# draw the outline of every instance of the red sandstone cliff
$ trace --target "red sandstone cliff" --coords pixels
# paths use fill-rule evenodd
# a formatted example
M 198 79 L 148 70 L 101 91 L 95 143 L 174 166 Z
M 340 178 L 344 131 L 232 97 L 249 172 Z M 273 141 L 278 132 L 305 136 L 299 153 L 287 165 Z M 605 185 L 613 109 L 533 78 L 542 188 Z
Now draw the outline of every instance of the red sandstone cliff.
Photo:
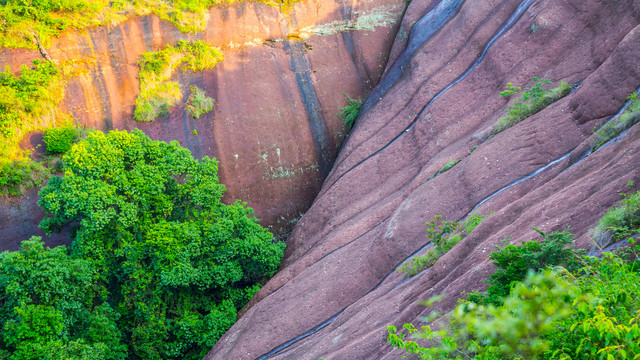
M 132 19 L 112 28 L 105 27 L 66 33 L 47 50 L 53 59 L 60 62 L 75 60 L 85 72 L 69 80 L 63 107 L 74 115 L 79 125 L 102 130 L 140 128 L 157 140 L 177 140 L 197 157 L 216 157 L 220 162 L 220 179 L 227 187 L 227 200 L 242 199 L 256 210 L 256 216 L 276 234 L 282 238 L 309 207 L 331 167 L 345 133 L 338 113 L 346 101 L 343 92 L 355 98 L 362 97 L 378 82 L 405 6 L 404 0 L 307 0 L 296 4 L 286 15 L 274 8 L 257 3 L 242 3 L 210 8 L 207 31 L 196 34 L 182 34 L 170 23 L 151 15 Z M 143 52 L 161 49 L 182 39 L 194 40 L 202 39 L 222 49 L 226 59 L 213 70 L 198 73 L 186 72 L 177 74 L 173 79 L 182 84 L 185 103 L 190 85 L 197 85 L 216 100 L 215 110 L 196 120 L 187 115 L 182 105 L 175 107 L 170 116 L 158 119 L 150 124 L 138 124 L 132 118 L 135 98 L 139 91 L 137 62 Z M 22 198 L 0 201 L 0 249 L 16 249 L 21 241 L 32 235 L 42 235 L 37 226 L 42 216 L 37 206 L 37 194 L 33 191 Z M 0 49 L 0 68 L 10 65 L 14 69 L 42 55 L 36 50 Z M 49 240 L 50 245 L 64 242 L 66 234 Z M 346 24 L 355 25 L 356 30 L 344 31 Z
M 383 5 L 401 14 L 403 0 L 309 1 L 298 4 L 289 18 L 261 5 L 241 4 L 211 10 L 210 26 L 204 34 L 186 36 L 153 16 L 134 19 L 114 28 L 66 34 L 49 52 L 54 59 L 85 58 L 89 73 L 69 81 L 65 106 L 84 125 L 101 129 L 138 127 L 130 118 L 138 89 L 136 61 L 142 52 L 161 48 L 182 39 L 204 39 L 223 48 L 226 60 L 213 71 L 177 75 L 181 85 L 198 84 L 217 100 L 217 110 L 196 121 L 186 117 L 180 106 L 168 117 L 140 127 L 159 140 L 178 140 L 199 156 L 217 156 L 221 162 L 221 178 L 229 190 L 229 197 L 246 199 L 262 219 L 283 228 L 315 201 L 289 238 L 286 257 L 280 271 L 252 301 L 247 311 L 210 352 L 206 359 L 394 359 L 401 356 L 386 344 L 386 326 L 413 321 L 428 311 L 417 302 L 438 293 L 447 295 L 439 310 L 448 311 L 462 290 L 480 289 L 492 268 L 487 258 L 494 246 L 507 236 L 515 242 L 537 238 L 532 225 L 549 232 L 570 226 L 580 247 L 589 247 L 589 230 L 606 209 L 616 203 L 628 180 L 638 181 L 640 130 L 635 126 L 624 138 L 584 158 L 593 130 L 616 113 L 640 83 L 640 5 L 639 1 L 517 0 L 412 0 L 397 33 L 394 26 L 311 37 L 303 41 L 285 39 L 309 26 L 354 18 Z M 459 220 L 476 207 L 483 214 L 493 213 L 470 235 L 426 271 L 408 281 L 394 269 L 426 244 L 424 223 L 439 214 L 448 220 Z M 497 96 L 508 82 L 526 85 L 533 75 L 578 85 L 570 95 L 487 141 L 491 126 L 503 113 L 507 100 Z M 33 233 L 39 217 L 34 193 L 24 199 L 0 205 L 0 235 L 7 249 Z M 332 167 L 340 142 L 340 120 L 335 116 L 344 102 L 341 91 L 357 97 L 376 84 L 384 67 L 386 75 L 367 101 L 360 118 Z M 36 51 L 0 50 L 0 65 L 20 65 L 40 55 Z M 444 163 L 464 157 L 454 168 L 429 180 Z
M 514 242 L 539 238 L 531 226 L 550 232 L 571 227 L 579 247 L 590 247 L 588 229 L 630 189 L 625 186 L 630 179 L 637 184 L 640 159 L 640 128 L 634 126 L 622 139 L 584 158 L 594 130 L 624 106 L 625 97 L 640 86 L 640 1 L 554 0 L 412 0 L 405 15 L 381 83 L 374 90 L 313 205 L 296 226 L 288 241 L 287 253 L 280 272 L 254 298 L 249 309 L 208 354 L 207 359 L 395 359 L 401 356 L 386 344 L 386 326 L 412 321 L 431 311 L 417 304 L 435 294 L 445 294 L 440 311 L 450 310 L 461 292 L 481 289 L 493 267 L 487 259 L 494 246 L 508 236 Z M 479 212 L 492 215 L 427 271 L 407 280 L 394 269 L 426 244 L 424 223 L 439 214 L 448 220 L 461 220 L 477 206 Z M 533 75 L 577 85 L 573 93 L 487 141 L 493 123 L 503 114 L 507 101 L 497 95 L 509 82 L 526 85 Z M 445 173 L 429 179 L 444 163 L 464 157 L 462 161 Z

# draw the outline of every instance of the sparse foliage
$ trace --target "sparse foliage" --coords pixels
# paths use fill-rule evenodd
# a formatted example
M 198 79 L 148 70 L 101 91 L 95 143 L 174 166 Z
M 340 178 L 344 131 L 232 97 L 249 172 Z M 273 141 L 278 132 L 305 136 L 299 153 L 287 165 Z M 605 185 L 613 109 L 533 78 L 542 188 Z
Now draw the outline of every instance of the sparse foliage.
M 200 116 L 209 112 L 212 110 L 215 102 L 212 98 L 208 97 L 203 90 L 196 86 L 191 86 L 190 89 L 191 93 L 185 106 L 186 111 L 195 119 L 199 119 Z M 194 134 L 197 135 L 197 132 Z
M 465 221 L 461 222 L 451 221 L 443 221 L 441 215 L 436 215 L 433 220 L 426 223 L 427 229 L 427 239 L 434 245 L 425 254 L 416 256 L 412 259 L 405 262 L 397 270 L 406 276 L 411 277 L 416 275 L 425 269 L 431 266 L 443 255 L 475 229 L 486 217 L 478 213 L 471 213 Z
M 218 62 L 223 61 L 223 56 L 220 50 L 202 41 L 189 42 L 181 41 L 174 46 L 168 46 L 161 51 L 144 53 L 140 62 L 140 93 L 136 99 L 136 107 L 134 113 L 134 119 L 139 122 L 150 122 L 161 116 L 168 114 L 170 108 L 183 97 L 178 82 L 169 81 L 175 71 L 180 68 L 196 72 L 214 68 Z
M 565 81 L 561 81 L 557 88 L 550 89 L 545 87 L 552 83 L 550 80 L 533 77 L 533 85 L 527 88 L 516 87 L 511 83 L 507 83 L 507 89 L 501 92 L 499 96 L 506 97 L 514 95 L 520 96 L 507 108 L 505 115 L 499 119 L 494 126 L 493 133 L 496 134 L 515 124 L 537 112 L 568 94 L 572 87 Z

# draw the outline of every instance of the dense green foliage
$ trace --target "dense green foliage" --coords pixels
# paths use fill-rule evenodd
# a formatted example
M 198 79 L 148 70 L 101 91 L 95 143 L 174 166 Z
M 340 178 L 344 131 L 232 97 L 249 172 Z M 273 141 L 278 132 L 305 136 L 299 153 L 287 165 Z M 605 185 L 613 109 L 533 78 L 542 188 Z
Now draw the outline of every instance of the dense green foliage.
M 436 215 L 433 220 L 426 223 L 427 229 L 427 239 L 434 245 L 425 254 L 416 256 L 402 264 L 398 269 L 398 271 L 408 277 L 412 277 L 434 264 L 437 260 L 476 228 L 486 217 L 477 213 L 472 213 L 464 222 L 448 221 L 443 221 L 441 215 Z
M 408 339 L 393 326 L 388 327 L 388 340 L 391 345 L 412 354 L 418 354 L 421 359 L 480 359 L 491 360 L 520 359 L 640 359 L 640 275 L 637 254 L 640 250 L 636 246 L 629 254 L 621 255 L 607 254 L 601 259 L 585 257 L 580 258 L 582 265 L 571 272 L 564 268 L 549 269 L 538 272 L 529 271 L 522 282 L 511 282 L 507 277 L 502 277 L 501 287 L 511 287 L 509 292 L 498 307 L 492 304 L 480 305 L 473 302 L 461 302 L 451 315 L 447 328 L 437 331 L 426 325 L 419 330 L 409 323 L 403 326 L 414 338 L 428 340 L 431 346 L 424 347 Z M 565 231 L 562 235 L 550 234 L 550 238 L 558 236 L 564 238 L 568 236 Z M 522 259 L 516 255 L 514 259 L 518 264 Z M 511 255 L 525 252 L 510 251 Z M 562 240 L 555 245 L 562 246 Z M 561 252 L 565 248 L 555 248 Z
M 194 118 L 197 119 L 202 115 L 210 112 L 213 108 L 215 101 L 211 98 L 207 96 L 203 90 L 196 86 L 191 86 L 190 89 L 191 93 L 185 106 L 186 111 Z
M 51 38 L 59 36 L 62 31 L 73 28 L 80 29 L 93 26 L 106 25 L 114 25 L 134 15 L 144 15 L 152 13 L 176 25 L 182 32 L 197 32 L 205 29 L 207 17 L 206 10 L 212 5 L 238 2 L 239 0 L 79 0 L 40 0 L 36 1 L 18 0 L 2 0 L 0 10 L 0 41 L 0 46 L 7 47 L 13 47 L 36 48 L 36 41 L 40 41 L 45 47 L 50 46 Z M 298 0 L 252 0 L 278 7 L 285 10 Z
M 40 163 L 27 159 L 17 159 L 11 162 L 0 162 L 0 195 L 20 195 L 27 188 L 40 186 L 48 176 L 49 174 L 48 170 Z
M 594 151 L 603 145 L 613 138 L 637 123 L 640 119 L 640 100 L 636 91 L 627 97 L 630 102 L 629 106 L 617 117 L 606 123 L 596 131 L 595 140 L 593 146 Z
M 4 358 L 15 359 L 201 359 L 217 340 L 235 321 L 237 311 L 258 291 L 260 282 L 275 272 L 283 255 L 284 243 L 273 243 L 271 234 L 259 224 L 245 204 L 238 202 L 228 206 L 220 202 L 225 187 L 217 182 L 217 160 L 207 158 L 197 161 L 175 141 L 170 144 L 150 140 L 141 130 L 131 132 L 113 131 L 108 134 L 94 131 L 64 154 L 64 177 L 53 176 L 40 193 L 40 204 L 46 215 L 40 225 L 48 234 L 70 224 L 73 228 L 71 248 L 44 249 L 40 240 L 25 241 L 22 251 L 0 255 L 0 313 L 5 335 L 0 343 Z
M 0 255 L 0 315 L 3 325 L 3 335 L 0 341 L 0 359 L 125 359 L 126 347 L 121 344 L 121 334 L 116 326 L 117 314 L 106 301 L 107 290 L 101 281 L 97 268 L 93 267 L 90 261 L 69 256 L 66 247 L 60 246 L 53 249 L 45 249 L 39 237 L 23 242 L 21 250 L 14 252 L 5 252 Z
M 544 86 L 551 84 L 550 80 L 533 77 L 533 86 L 526 88 L 517 87 L 510 83 L 507 84 L 507 89 L 501 92 L 499 96 L 508 97 L 512 95 L 520 95 L 506 110 L 506 114 L 497 121 L 493 128 L 493 133 L 496 134 L 510 127 L 541 110 L 545 107 L 565 96 L 571 91 L 571 86 L 563 80 L 556 88 L 550 89 Z
M 563 265 L 570 270 L 578 267 L 578 258 L 582 253 L 567 247 L 572 245 L 573 235 L 567 231 L 547 234 L 540 232 L 544 238 L 541 242 L 535 241 L 525 241 L 519 246 L 510 244 L 496 250 L 489 257 L 498 268 L 488 279 L 489 286 L 485 295 L 476 292 L 469 295 L 469 301 L 485 305 L 492 304 L 497 306 L 502 305 L 503 299 L 509 295 L 512 285 L 522 281 L 530 271 L 540 271 L 548 267 Z
M 357 118 L 363 103 L 363 101 L 359 99 L 354 99 L 347 95 L 348 94 L 343 93 L 347 100 L 347 106 L 346 104 L 338 115 L 344 118 L 344 125 L 347 132 L 351 130 Z
M 139 77 L 140 81 L 140 93 L 136 99 L 136 107 L 134 113 L 134 117 L 136 121 L 150 122 L 159 117 L 167 114 L 170 107 L 177 103 L 182 97 L 179 83 L 169 80 L 175 71 L 180 68 L 196 72 L 214 68 L 217 63 L 223 60 L 223 56 L 220 50 L 202 41 L 189 42 L 181 41 L 174 46 L 168 46 L 164 49 L 156 52 L 150 52 L 144 53 L 139 63 L 140 67 Z

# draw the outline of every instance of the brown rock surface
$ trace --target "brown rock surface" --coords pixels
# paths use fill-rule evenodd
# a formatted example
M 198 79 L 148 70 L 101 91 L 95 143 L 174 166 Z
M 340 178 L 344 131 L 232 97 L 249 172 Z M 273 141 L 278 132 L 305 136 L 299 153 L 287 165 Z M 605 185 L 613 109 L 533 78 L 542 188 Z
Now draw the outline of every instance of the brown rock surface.
M 64 34 L 49 50 L 51 57 L 60 62 L 74 60 L 85 72 L 69 80 L 63 107 L 72 113 L 80 125 L 102 130 L 141 128 L 155 140 L 176 140 L 191 149 L 195 157 L 217 157 L 220 162 L 220 180 L 227 186 L 227 200 L 242 199 L 255 209 L 257 217 L 282 238 L 309 207 L 329 171 L 344 137 L 343 121 L 336 116 L 346 101 L 342 91 L 355 98 L 363 97 L 381 76 L 396 28 L 406 3 L 402 0 L 370 0 L 356 1 L 334 0 L 307 0 L 294 5 L 289 14 L 281 14 L 274 8 L 254 3 L 239 3 L 210 9 L 207 31 L 197 34 L 181 34 L 172 24 L 151 16 L 135 18 L 112 28 L 104 27 Z M 196 120 L 187 115 L 182 105 L 176 106 L 170 115 L 148 124 L 138 124 L 132 118 L 135 98 L 139 91 L 137 60 L 143 52 L 161 49 L 182 39 L 194 40 L 202 39 L 222 49 L 226 59 L 213 70 L 200 73 L 183 72 L 175 75 L 175 80 L 181 83 L 185 102 L 191 85 L 197 85 L 216 100 L 215 110 Z M 28 234 L 38 233 L 37 194 L 30 193 L 21 200 L 0 200 L 0 249 L 13 249 Z M 0 68 L 9 65 L 14 69 L 40 56 L 36 50 L 0 49 Z M 342 22 L 356 23 L 357 30 L 330 32 Z
M 438 293 L 446 295 L 438 310 L 451 310 L 460 292 L 480 289 L 493 268 L 487 258 L 495 245 L 508 236 L 515 243 L 538 238 L 532 225 L 548 232 L 571 227 L 579 247 L 590 247 L 588 231 L 606 210 L 620 200 L 619 193 L 632 191 L 624 184 L 633 179 L 637 185 L 640 159 L 640 130 L 636 125 L 623 139 L 579 160 L 591 143 L 591 132 L 621 108 L 627 95 L 640 86 L 640 3 L 629 1 L 620 2 L 564 0 L 514 1 L 470 0 L 459 3 L 454 0 L 412 0 L 401 25 L 408 38 L 398 35 L 390 57 L 400 60 L 417 32 L 412 32 L 430 12 L 461 5 L 446 22 L 411 54 L 394 82 L 383 77 L 384 92 L 366 102 L 367 111 L 361 115 L 310 210 L 300 219 L 288 241 L 286 257 L 279 273 L 254 297 L 247 311 L 210 352 L 205 359 L 397 359 L 401 354 L 386 344 L 386 326 L 412 321 L 429 312 L 417 302 Z M 478 205 L 477 211 L 491 216 L 431 268 L 408 280 L 393 270 L 426 244 L 424 223 L 439 214 L 448 220 L 461 220 Z M 528 86 L 533 75 L 577 85 L 570 95 L 486 141 L 492 125 L 503 113 L 508 101 L 497 95 L 510 82 Z M 429 180 L 445 163 L 465 157 L 452 169 Z M 505 27 L 511 17 L 515 22 L 512 27 Z M 389 63 L 386 77 L 394 67 Z

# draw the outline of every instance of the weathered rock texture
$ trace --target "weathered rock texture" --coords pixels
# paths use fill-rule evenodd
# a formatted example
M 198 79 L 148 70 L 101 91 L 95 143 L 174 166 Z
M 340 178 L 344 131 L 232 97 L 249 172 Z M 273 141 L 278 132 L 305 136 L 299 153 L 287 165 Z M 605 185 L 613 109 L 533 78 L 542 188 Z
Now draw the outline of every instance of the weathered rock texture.
M 216 345 L 205 359 L 398 359 L 401 355 L 386 344 L 386 326 L 412 321 L 432 311 L 417 304 L 437 293 L 446 297 L 437 307 L 446 312 L 452 308 L 461 291 L 480 289 L 493 268 L 487 258 L 495 246 L 508 236 L 515 243 L 539 238 L 532 225 L 550 233 L 570 226 L 579 247 L 590 247 L 589 230 L 606 210 L 620 200 L 620 193 L 639 189 L 625 186 L 630 179 L 639 185 L 640 129 L 636 125 L 624 138 L 583 158 L 590 146 L 592 132 L 624 106 L 626 96 L 640 86 L 640 1 L 529 0 L 411 0 L 390 56 L 398 65 L 389 64 L 374 98 L 369 99 L 312 207 L 297 224 L 288 241 L 286 257 L 279 273 L 258 293 L 243 316 Z M 394 269 L 426 244 L 424 223 L 440 213 L 447 220 L 461 220 L 477 206 L 479 213 L 492 215 L 432 267 L 408 281 Z M 508 100 L 497 95 L 509 83 L 529 85 L 533 75 L 577 85 L 573 93 L 487 141 L 491 126 L 503 114 Z M 429 180 L 445 163 L 465 158 L 452 169 Z M 442 23 L 432 32 L 429 23 Z
M 75 61 L 84 73 L 69 80 L 63 106 L 77 118 L 78 124 L 99 130 L 141 128 L 155 140 L 176 140 L 190 149 L 196 157 L 216 157 L 220 162 L 220 180 L 227 186 L 227 200 L 242 199 L 255 209 L 256 215 L 278 235 L 288 234 L 295 222 L 309 207 L 329 171 L 344 137 L 344 128 L 338 114 L 346 102 L 343 92 L 355 98 L 363 97 L 380 78 L 394 37 L 406 4 L 404 0 L 308 0 L 298 3 L 286 14 L 262 4 L 244 3 L 211 8 L 207 31 L 197 34 L 182 34 L 172 24 L 151 16 L 136 18 L 111 28 L 106 27 L 64 34 L 49 50 L 50 56 L 60 63 Z M 194 40 L 202 39 L 222 49 L 226 59 L 213 70 L 199 73 L 179 72 L 174 78 L 182 84 L 185 103 L 191 85 L 197 85 L 216 100 L 215 110 L 195 120 L 186 113 L 183 105 L 176 106 L 170 115 L 148 124 L 138 124 L 132 118 L 135 98 L 139 91 L 137 62 L 143 52 L 157 50 L 183 39 Z M 41 235 L 36 226 L 41 216 L 36 207 L 37 194 L 30 194 L 19 201 L 0 201 L 0 249 L 14 249 L 26 234 Z M 36 50 L 18 50 L 2 49 L 0 53 L 0 68 L 9 65 L 14 69 L 41 56 Z M 344 22 L 357 30 L 344 31 Z

